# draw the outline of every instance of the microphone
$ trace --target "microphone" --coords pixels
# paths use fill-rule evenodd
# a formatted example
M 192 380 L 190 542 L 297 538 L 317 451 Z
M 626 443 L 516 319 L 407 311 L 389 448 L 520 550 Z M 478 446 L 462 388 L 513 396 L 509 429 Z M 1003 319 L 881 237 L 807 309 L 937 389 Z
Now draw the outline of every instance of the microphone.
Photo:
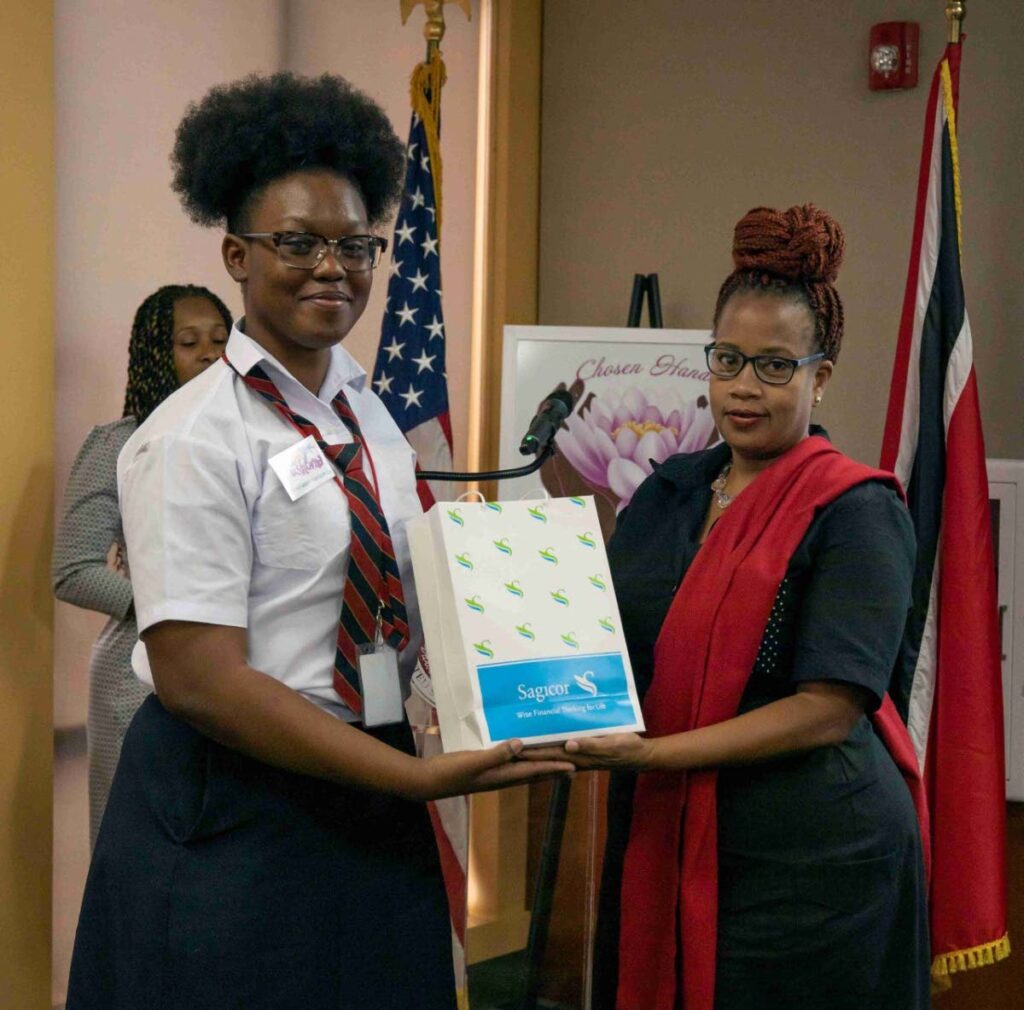
M 552 391 L 540 405 L 519 446 L 519 452 L 523 455 L 537 454 L 550 443 L 559 427 L 572 411 L 575 401 L 570 392 L 563 387 Z

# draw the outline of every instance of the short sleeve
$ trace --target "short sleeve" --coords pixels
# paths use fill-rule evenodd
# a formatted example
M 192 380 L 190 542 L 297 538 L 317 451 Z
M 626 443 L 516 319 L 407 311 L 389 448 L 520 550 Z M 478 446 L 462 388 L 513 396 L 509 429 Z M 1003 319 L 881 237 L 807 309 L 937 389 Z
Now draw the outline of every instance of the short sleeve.
M 794 681 L 842 681 L 868 688 L 879 704 L 887 692 L 904 629 L 910 601 L 916 542 L 909 513 L 893 491 L 874 481 L 854 488 L 828 507 L 817 519 L 808 546 L 810 553 L 810 572 L 801 603 L 796 632 L 793 672 Z
M 181 435 L 169 435 L 150 440 L 135 448 L 133 458 L 120 460 L 119 492 L 124 533 L 130 558 L 139 632 L 167 619 L 246 627 L 253 554 L 250 515 L 235 459 L 224 450 Z

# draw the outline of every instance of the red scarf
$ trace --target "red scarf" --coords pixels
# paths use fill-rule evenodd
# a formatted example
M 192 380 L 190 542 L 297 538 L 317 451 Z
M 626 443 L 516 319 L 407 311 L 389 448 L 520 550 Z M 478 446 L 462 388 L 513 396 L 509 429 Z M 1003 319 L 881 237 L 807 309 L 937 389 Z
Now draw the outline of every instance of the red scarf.
M 894 476 L 849 460 L 822 438 L 811 435 L 766 468 L 718 521 L 680 586 L 655 645 L 654 678 L 643 707 L 649 737 L 660 737 L 718 723 L 734 717 L 755 662 L 775 598 L 792 556 L 818 510 L 855 485 L 871 479 L 885 481 L 903 494 Z M 683 1010 L 713 1009 L 718 914 L 716 768 L 680 773 L 648 772 L 638 778 L 623 878 L 618 1010 L 674 1010 L 679 1006 L 676 964 L 680 963 Z M 908 783 L 918 814 L 927 865 L 927 812 L 919 768 L 910 738 L 888 695 L 872 722 Z

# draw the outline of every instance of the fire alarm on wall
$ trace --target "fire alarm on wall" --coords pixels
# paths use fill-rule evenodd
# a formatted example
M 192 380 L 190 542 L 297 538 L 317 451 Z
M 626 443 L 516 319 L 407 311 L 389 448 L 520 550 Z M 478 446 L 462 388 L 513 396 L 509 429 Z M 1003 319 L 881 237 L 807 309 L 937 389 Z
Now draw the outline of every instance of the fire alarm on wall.
M 876 90 L 907 89 L 917 86 L 918 72 L 918 52 L 919 26 L 917 22 L 888 22 L 874 25 L 870 30 L 869 53 L 869 89 Z

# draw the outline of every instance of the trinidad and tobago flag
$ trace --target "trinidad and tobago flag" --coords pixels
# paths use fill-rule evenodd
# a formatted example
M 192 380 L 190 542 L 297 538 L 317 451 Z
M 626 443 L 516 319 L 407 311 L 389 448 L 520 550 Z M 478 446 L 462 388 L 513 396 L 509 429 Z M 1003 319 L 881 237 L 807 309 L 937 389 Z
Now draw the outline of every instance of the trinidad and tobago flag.
M 880 466 L 895 472 L 906 488 L 918 542 L 912 611 L 891 692 L 910 730 L 924 774 L 931 814 L 930 922 L 935 983 L 948 987 L 950 974 L 1006 958 L 1010 949 L 1006 926 L 1005 789 L 999 636 L 985 456 L 971 338 L 961 275 L 961 206 L 956 124 L 961 43 L 949 44 L 933 78 L 928 104 L 912 246 Z

